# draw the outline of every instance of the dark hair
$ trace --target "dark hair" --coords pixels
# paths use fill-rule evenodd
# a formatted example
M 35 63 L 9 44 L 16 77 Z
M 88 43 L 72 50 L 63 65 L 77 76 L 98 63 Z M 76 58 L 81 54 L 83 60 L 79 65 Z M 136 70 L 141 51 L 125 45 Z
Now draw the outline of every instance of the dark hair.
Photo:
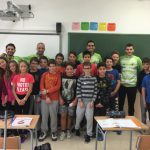
M 46 56 L 42 56 L 39 58 L 39 62 L 41 62 L 42 59 L 47 61 L 47 64 L 49 60 L 48 59 Z
M 105 57 L 104 61 L 105 60 L 106 63 L 107 59 L 113 60 L 112 61 L 114 60 L 110 57 Z
M 10 60 L 9 63 L 9 70 L 10 68 L 10 63 L 14 63 L 16 67 L 16 73 L 19 73 L 19 67 L 16 61 L 14 60 Z
M 111 54 L 111 56 L 115 54 L 119 55 L 120 57 L 120 54 L 118 50 L 114 50 Z
M 34 61 L 38 63 L 39 63 L 39 59 L 36 57 L 32 57 L 30 60 L 30 64 Z
M 93 40 L 89 40 L 87 43 L 88 46 L 89 43 L 93 43 L 95 47 L 95 42 Z
M 54 59 L 50 59 L 48 63 L 48 65 L 52 64 L 56 65 L 56 63 Z
M 12 43 L 10 43 L 6 45 L 6 50 L 8 46 L 10 46 L 14 48 L 15 49 L 16 49 L 15 45 Z
M 63 58 L 64 61 L 64 55 L 61 53 L 57 53 L 55 57 L 55 60 L 58 56 Z
M 100 62 L 97 66 L 97 70 L 98 69 L 101 67 L 106 67 L 106 64 L 104 62 Z
M 75 51 L 70 51 L 68 55 L 68 57 L 71 53 L 72 54 L 77 57 L 77 55 Z
M 86 50 L 86 51 L 83 52 L 83 59 L 85 55 L 89 55 L 91 58 L 91 53 L 90 52 Z
M 83 69 L 85 65 L 86 66 L 90 66 L 91 69 L 91 63 L 89 62 L 84 62 L 83 65 Z
M 146 57 L 142 59 L 142 63 L 150 63 L 150 58 Z
M 18 64 L 19 69 L 20 69 L 20 65 L 21 63 L 25 63 L 27 67 L 27 72 L 29 70 L 29 66 L 28 62 L 24 60 L 20 60 Z M 19 71 L 20 73 L 20 70 Z
M 65 65 L 65 69 L 67 66 L 71 66 L 74 70 L 75 69 L 75 65 L 70 62 L 66 62 Z
M 135 46 L 131 43 L 127 43 L 125 47 L 125 48 L 128 47 L 133 47 Z

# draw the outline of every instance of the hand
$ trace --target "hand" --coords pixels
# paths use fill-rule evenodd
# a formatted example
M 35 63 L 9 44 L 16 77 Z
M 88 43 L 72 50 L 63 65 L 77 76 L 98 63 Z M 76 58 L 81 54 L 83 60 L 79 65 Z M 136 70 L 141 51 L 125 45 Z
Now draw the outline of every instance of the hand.
M 15 101 L 12 101 L 11 104 L 12 105 L 14 106 L 15 105 Z
M 100 103 L 95 106 L 96 108 L 100 108 L 105 107 Z
M 93 108 L 94 106 L 94 102 L 92 100 L 90 103 L 90 108 Z
M 61 97 L 59 102 L 61 106 L 62 105 L 64 104 L 64 101 Z
M 77 105 L 77 101 L 75 100 L 72 101 L 72 106 L 76 106 Z
M 147 108 L 146 102 L 143 102 L 144 108 Z
M 51 99 L 48 97 L 46 97 L 46 103 L 48 104 L 52 103 Z
M 83 101 L 79 101 L 80 108 L 83 108 L 84 106 L 84 105 Z
M 47 90 L 45 89 L 44 88 L 41 92 L 42 96 L 43 95 L 47 94 Z
M 116 92 L 114 91 L 112 92 L 111 93 L 111 97 L 115 96 L 116 94 Z
M 36 103 L 40 103 L 41 102 L 41 98 L 38 96 L 36 99 Z

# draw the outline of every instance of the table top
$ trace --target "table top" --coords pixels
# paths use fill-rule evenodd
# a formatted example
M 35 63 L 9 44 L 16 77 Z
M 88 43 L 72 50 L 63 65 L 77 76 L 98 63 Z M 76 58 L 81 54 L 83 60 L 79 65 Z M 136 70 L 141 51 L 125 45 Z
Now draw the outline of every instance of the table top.
M 112 128 L 105 128 L 102 130 L 109 131 L 113 131 L 120 130 L 129 131 L 133 130 L 131 131 L 142 130 L 148 130 L 149 128 L 150 127 L 144 124 L 135 117 L 133 116 L 127 116 L 124 118 L 115 118 L 118 119 L 130 119 L 139 127 L 135 128 L 122 128 L 118 127 Z M 94 118 L 96 121 L 106 119 L 110 119 L 110 117 L 104 116 L 95 116 Z
M 11 125 L 12 121 L 12 119 L 8 119 L 7 122 L 7 129 L 35 129 L 38 122 L 40 116 L 38 115 L 15 115 L 15 117 L 13 118 L 20 117 L 27 117 L 32 118 L 32 120 L 30 126 L 20 126 L 22 127 L 17 126 L 15 127 Z M 4 129 L 4 121 L 2 120 L 0 120 L 0 129 Z

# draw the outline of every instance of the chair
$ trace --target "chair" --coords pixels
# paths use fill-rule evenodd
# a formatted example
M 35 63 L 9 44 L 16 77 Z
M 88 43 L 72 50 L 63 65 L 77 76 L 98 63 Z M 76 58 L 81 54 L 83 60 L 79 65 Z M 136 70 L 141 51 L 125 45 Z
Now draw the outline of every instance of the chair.
M 20 150 L 21 148 L 21 141 L 20 136 L 14 136 L 12 137 L 7 137 L 6 144 L 6 148 L 10 150 Z M 0 149 L 4 148 L 3 147 L 3 142 L 4 138 L 2 137 L 0 137 Z
M 150 150 L 150 135 L 140 135 L 139 137 L 138 135 L 136 146 L 137 150 Z

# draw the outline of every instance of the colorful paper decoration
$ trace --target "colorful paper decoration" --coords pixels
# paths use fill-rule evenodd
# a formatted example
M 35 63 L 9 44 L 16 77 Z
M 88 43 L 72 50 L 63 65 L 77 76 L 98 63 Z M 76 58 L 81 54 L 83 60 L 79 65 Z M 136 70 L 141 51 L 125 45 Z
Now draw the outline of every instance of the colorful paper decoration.
M 98 30 L 98 23 L 96 22 L 90 22 L 90 30 L 94 30 L 94 31 Z
M 89 30 L 89 22 L 81 22 L 81 30 Z
M 80 30 L 80 22 L 73 22 L 72 25 L 72 30 L 77 30 L 75 31 Z
M 99 26 L 98 30 L 101 31 L 106 31 L 107 27 L 107 24 L 105 22 L 101 22 L 100 24 L 99 22 Z
M 116 29 L 116 24 L 114 23 L 108 23 L 107 26 L 107 30 L 110 31 L 115 31 Z

